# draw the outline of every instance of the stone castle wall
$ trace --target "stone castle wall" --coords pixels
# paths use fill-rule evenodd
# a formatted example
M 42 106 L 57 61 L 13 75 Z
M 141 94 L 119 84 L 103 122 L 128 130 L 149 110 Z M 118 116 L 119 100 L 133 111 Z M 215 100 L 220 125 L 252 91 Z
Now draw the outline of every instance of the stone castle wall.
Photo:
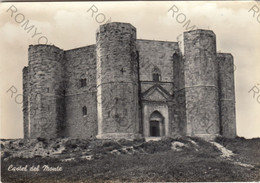
M 95 137 L 97 133 L 97 116 L 96 83 L 96 46 L 94 45 L 85 47 L 66 51 L 65 54 L 66 63 L 65 70 L 65 88 L 66 92 L 65 96 L 66 112 L 66 129 L 65 136 L 86 138 L 91 137 Z M 86 86 L 81 87 L 80 79 L 86 79 Z M 84 105 L 87 109 L 87 115 L 83 115 L 83 110 Z
M 178 50 L 178 44 L 175 42 L 153 41 L 151 40 L 137 40 L 136 44 L 138 52 L 139 52 L 140 76 L 140 81 L 152 81 L 152 75 L 154 67 L 158 67 L 161 72 L 161 82 L 173 82 L 173 65 L 172 58 L 174 53 L 179 51 Z M 173 90 L 169 91 L 170 92 Z
M 174 42 L 161 41 L 145 40 L 137 40 L 137 49 L 139 53 L 140 77 L 141 92 L 143 93 L 153 86 L 153 85 L 158 84 L 166 90 L 170 95 L 174 95 L 175 88 L 177 83 L 175 80 L 174 76 L 178 72 L 179 68 L 174 65 L 174 55 L 179 54 L 179 50 L 178 43 Z M 157 110 L 167 116 L 167 129 L 168 135 L 177 134 L 181 133 L 180 130 L 184 125 L 180 119 L 181 118 L 176 110 L 176 102 L 171 99 L 170 101 L 166 101 L 163 103 L 156 103 L 152 102 L 143 105 L 143 112 L 145 109 L 145 114 L 144 119 L 148 119 L 153 111 Z M 156 66 L 160 71 L 161 77 L 159 83 L 154 82 L 152 76 L 153 70 Z M 148 128 L 143 132 L 148 136 Z M 147 123 L 145 129 L 149 126 Z
M 204 30 L 197 30 L 185 32 L 183 38 L 183 52 L 180 51 L 180 45 L 176 42 L 144 40 L 136 40 L 136 28 L 126 23 L 111 23 L 100 26 L 97 32 L 97 44 L 75 49 L 64 51 L 54 46 L 39 45 L 29 46 L 29 66 L 23 69 L 23 82 L 24 102 L 23 106 L 24 120 L 24 137 L 36 138 L 40 136 L 49 138 L 62 137 L 72 137 L 87 138 L 96 136 L 100 138 L 134 138 L 140 135 L 149 136 L 149 121 L 151 113 L 158 110 L 164 117 L 165 134 L 169 136 L 177 134 L 206 137 L 215 136 L 219 134 L 228 137 L 236 137 L 235 112 L 234 83 L 233 58 L 230 54 L 216 54 L 216 37 L 212 31 Z M 160 72 L 160 82 L 153 81 L 153 71 Z M 81 79 L 86 79 L 86 86 L 81 86 Z M 153 92 L 157 93 L 146 96 L 155 86 Z M 83 115 L 83 107 L 86 107 L 87 115 Z

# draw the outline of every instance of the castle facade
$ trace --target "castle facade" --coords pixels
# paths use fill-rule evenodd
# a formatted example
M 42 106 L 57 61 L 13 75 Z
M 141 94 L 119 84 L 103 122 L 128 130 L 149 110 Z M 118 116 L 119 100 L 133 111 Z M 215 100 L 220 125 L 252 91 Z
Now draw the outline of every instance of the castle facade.
M 39 137 L 50 138 L 64 137 L 87 138 L 94 137 L 106 139 L 115 138 L 133 139 L 139 137 L 158 137 L 180 135 L 197 136 L 205 138 L 212 138 L 219 135 L 231 138 L 236 136 L 235 98 L 233 56 L 228 53 L 216 53 L 216 35 L 210 30 L 204 30 L 200 29 L 184 32 L 182 38 L 177 42 L 160 41 L 136 39 L 136 28 L 127 23 L 112 22 L 100 26 L 96 33 L 96 44 L 65 51 L 55 46 L 47 45 L 29 45 L 29 65 L 23 69 L 23 90 L 24 138 L 35 138 Z

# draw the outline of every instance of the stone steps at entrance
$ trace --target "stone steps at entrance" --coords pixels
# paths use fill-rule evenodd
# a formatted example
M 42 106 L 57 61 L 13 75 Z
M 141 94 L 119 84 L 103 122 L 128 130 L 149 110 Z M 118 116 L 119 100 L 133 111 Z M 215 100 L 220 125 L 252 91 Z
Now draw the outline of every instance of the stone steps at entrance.
M 161 140 L 161 137 L 145 137 L 145 140 L 146 142 L 151 141 L 157 141 Z

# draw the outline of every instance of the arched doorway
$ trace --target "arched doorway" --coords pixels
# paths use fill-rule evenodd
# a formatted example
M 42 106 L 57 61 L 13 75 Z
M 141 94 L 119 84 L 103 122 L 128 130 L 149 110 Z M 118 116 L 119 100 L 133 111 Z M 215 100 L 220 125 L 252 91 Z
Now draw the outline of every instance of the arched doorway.
M 165 136 L 165 131 L 164 118 L 160 112 L 156 111 L 155 111 L 151 114 L 149 124 L 150 132 L 150 136 L 155 137 Z

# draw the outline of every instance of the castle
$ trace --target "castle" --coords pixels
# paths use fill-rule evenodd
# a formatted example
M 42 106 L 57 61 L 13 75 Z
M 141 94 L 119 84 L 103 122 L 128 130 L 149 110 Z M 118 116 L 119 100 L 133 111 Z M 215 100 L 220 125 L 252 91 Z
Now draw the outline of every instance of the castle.
M 230 53 L 216 53 L 216 37 L 213 31 L 197 29 L 185 32 L 178 42 L 148 40 L 136 39 L 136 28 L 127 23 L 112 22 L 100 26 L 96 33 L 96 44 L 65 51 L 55 46 L 49 45 L 30 45 L 28 52 L 29 66 L 23 68 L 23 90 L 24 138 L 35 138 L 39 137 L 50 138 L 64 137 L 83 138 L 95 137 L 105 139 L 117 139 L 121 138 L 132 139 L 142 137 L 158 137 L 180 135 L 196 136 L 204 138 L 213 138 L 219 135 L 230 138 L 236 137 L 235 99 L 233 58 Z

